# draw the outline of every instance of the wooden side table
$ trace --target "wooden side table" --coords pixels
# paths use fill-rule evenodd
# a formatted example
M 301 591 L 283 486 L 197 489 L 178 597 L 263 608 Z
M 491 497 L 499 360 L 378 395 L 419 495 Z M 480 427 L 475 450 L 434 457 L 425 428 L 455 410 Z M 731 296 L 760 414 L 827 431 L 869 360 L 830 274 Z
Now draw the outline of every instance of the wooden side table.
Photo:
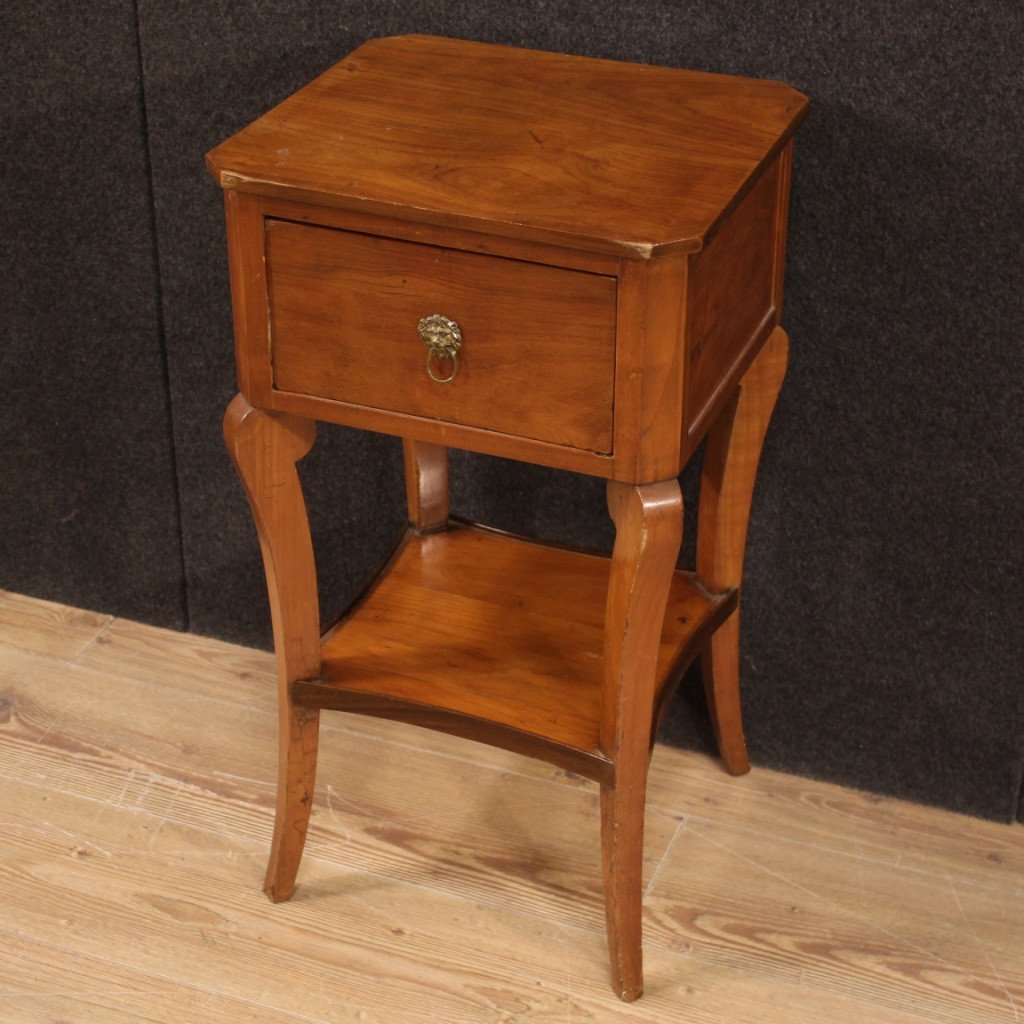
M 748 513 L 763 438 L 785 370 L 788 341 L 779 325 L 792 134 L 807 109 L 807 98 L 782 84 L 416 36 L 372 40 L 208 155 L 209 167 L 225 190 L 240 393 L 228 407 L 224 432 L 256 520 L 267 575 L 280 679 L 280 783 L 266 891 L 276 901 L 292 895 L 312 802 L 320 709 L 336 709 L 407 721 L 546 759 L 599 782 L 608 932 L 616 991 L 628 1001 L 641 993 L 641 859 L 647 766 L 661 713 L 686 666 L 699 654 L 724 765 L 734 774 L 748 770 L 739 704 L 738 607 Z M 313 552 L 296 463 L 311 447 L 318 419 L 403 437 L 410 524 L 395 554 L 357 604 L 321 636 Z M 516 538 L 449 517 L 446 448 L 467 449 L 604 477 L 617 534 L 612 559 Z M 706 435 L 695 573 L 675 571 L 684 514 L 677 474 Z

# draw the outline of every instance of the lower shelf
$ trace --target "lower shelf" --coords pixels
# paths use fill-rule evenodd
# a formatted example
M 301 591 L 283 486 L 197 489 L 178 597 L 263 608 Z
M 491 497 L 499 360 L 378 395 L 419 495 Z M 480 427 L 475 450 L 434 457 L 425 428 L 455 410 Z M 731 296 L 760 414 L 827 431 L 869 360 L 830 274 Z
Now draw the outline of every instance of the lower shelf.
M 454 525 L 448 530 L 422 536 L 409 531 L 397 552 L 361 600 L 322 640 L 322 679 L 293 683 L 293 698 L 298 704 L 374 715 L 411 722 L 545 759 L 600 781 L 611 781 L 612 766 L 599 747 L 603 666 L 604 616 L 610 558 L 573 551 L 472 526 Z M 692 573 L 679 571 L 673 579 L 658 660 L 659 691 L 662 701 L 709 635 L 736 605 L 735 591 L 709 596 Z

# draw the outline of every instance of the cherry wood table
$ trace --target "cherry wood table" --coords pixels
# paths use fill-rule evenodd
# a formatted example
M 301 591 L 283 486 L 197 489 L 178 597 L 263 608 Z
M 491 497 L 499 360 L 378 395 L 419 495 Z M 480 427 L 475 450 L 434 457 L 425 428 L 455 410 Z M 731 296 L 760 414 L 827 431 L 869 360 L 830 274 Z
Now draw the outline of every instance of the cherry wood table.
M 748 770 L 739 699 L 739 596 L 749 508 L 761 446 L 785 370 L 788 342 L 780 322 L 792 134 L 807 110 L 807 98 L 779 83 L 560 55 L 421 36 L 373 39 L 208 155 L 209 167 L 225 191 L 239 389 L 225 416 L 225 437 L 252 506 L 265 564 L 279 669 L 281 728 L 277 816 L 266 887 L 274 901 L 292 895 L 312 802 L 321 708 L 408 721 L 544 759 L 599 782 L 608 933 L 615 990 L 627 1001 L 641 994 L 641 868 L 646 772 L 660 717 L 683 671 L 699 655 L 720 751 L 730 773 Z M 312 446 L 318 419 L 398 435 L 404 443 L 409 525 L 393 557 L 352 608 L 321 632 L 312 543 L 296 463 Z M 611 558 L 511 536 L 451 518 L 446 479 L 449 446 L 605 477 L 617 537 Z M 705 437 L 695 572 L 676 571 L 684 511 L 676 476 Z

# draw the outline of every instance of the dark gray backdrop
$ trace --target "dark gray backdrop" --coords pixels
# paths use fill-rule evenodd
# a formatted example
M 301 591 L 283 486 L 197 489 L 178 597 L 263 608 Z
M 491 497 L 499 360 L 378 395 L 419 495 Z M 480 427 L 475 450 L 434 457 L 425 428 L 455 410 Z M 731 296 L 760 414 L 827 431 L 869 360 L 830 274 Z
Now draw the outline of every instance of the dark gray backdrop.
M 4 53 L 0 279 L 0 442 L 5 476 L 0 517 L 0 586 L 176 628 L 266 645 L 269 629 L 254 530 L 220 442 L 219 419 L 234 386 L 220 193 L 203 169 L 203 153 L 370 36 L 414 31 L 786 80 L 813 97 L 812 113 L 797 138 L 784 321 L 794 341 L 791 369 L 767 444 L 751 527 L 745 599 L 744 676 L 749 739 L 754 762 L 1005 820 L 1021 815 L 1024 733 L 1021 493 L 1022 181 L 1024 18 L 1019 0 L 972 5 L 850 0 L 820 4 L 721 2 L 466 2 L 143 0 L 66 0 L 48 5 L 7 5 L 0 17 Z M 327 606 L 346 600 L 381 559 L 403 519 L 399 447 L 391 438 L 327 427 L 305 466 Z M 599 481 L 462 454 L 453 460 L 456 511 L 505 528 L 586 545 L 610 546 L 612 534 Z M 693 677 L 675 700 L 665 738 L 706 748 L 709 727 Z

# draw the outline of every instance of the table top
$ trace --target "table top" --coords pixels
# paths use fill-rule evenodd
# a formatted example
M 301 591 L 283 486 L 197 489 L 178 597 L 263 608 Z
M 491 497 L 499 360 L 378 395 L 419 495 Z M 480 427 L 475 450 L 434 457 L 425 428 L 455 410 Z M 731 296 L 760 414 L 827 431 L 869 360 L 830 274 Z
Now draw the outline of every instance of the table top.
M 224 187 L 429 223 L 640 258 L 701 249 L 765 165 L 785 143 L 807 112 L 808 98 L 783 83 L 565 55 L 426 36 L 373 39 L 207 155 L 209 167 Z

